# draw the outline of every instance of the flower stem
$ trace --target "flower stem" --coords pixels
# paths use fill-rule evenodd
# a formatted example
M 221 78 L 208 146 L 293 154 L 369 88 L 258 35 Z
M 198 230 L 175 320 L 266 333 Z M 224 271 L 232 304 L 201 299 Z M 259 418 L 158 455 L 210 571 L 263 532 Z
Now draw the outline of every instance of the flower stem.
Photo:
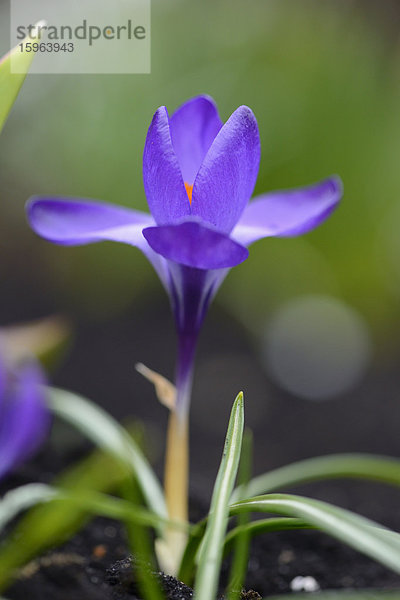
M 170 519 L 188 521 L 188 463 L 189 459 L 188 438 L 188 418 L 181 419 L 176 410 L 170 411 L 167 436 L 167 445 L 165 467 L 165 478 L 164 483 L 168 514 Z
M 167 435 L 166 448 L 165 475 L 164 480 L 165 494 L 169 518 L 176 521 L 188 522 L 188 494 L 189 472 L 189 433 L 188 420 L 193 374 L 193 365 L 196 346 L 197 336 L 179 335 L 179 342 L 176 383 L 177 395 L 175 408 L 170 411 Z M 167 528 L 163 544 L 159 544 L 157 555 L 162 564 L 162 568 L 166 568 L 170 574 L 177 574 L 181 558 L 187 539 L 187 533 L 175 529 Z

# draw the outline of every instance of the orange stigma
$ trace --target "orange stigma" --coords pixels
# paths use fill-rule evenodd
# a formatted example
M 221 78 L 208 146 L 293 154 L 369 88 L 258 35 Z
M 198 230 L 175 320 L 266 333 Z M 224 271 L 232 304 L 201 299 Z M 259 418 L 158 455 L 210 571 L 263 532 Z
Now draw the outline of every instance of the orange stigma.
M 190 205 L 192 201 L 193 184 L 191 185 L 186 182 L 184 182 L 185 188 L 189 199 Z

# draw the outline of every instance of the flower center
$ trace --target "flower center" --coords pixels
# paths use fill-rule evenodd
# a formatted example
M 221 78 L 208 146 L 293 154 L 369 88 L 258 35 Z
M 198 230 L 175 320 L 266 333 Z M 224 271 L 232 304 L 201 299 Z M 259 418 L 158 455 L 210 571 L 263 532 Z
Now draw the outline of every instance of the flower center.
M 193 184 L 191 185 L 186 182 L 184 182 L 185 187 L 187 195 L 188 195 L 189 201 L 191 205 L 192 200 Z

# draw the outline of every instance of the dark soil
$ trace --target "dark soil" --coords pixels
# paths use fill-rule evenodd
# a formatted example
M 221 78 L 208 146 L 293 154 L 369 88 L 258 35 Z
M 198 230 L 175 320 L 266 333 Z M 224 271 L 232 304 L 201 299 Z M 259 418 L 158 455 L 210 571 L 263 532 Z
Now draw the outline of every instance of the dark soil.
M 132 600 L 141 598 L 131 559 L 127 557 L 128 552 L 124 532 L 119 524 L 99 517 L 89 524 L 76 536 L 61 547 L 32 562 L 22 570 L 19 577 L 5 595 L 11 600 Z M 400 590 L 400 577 L 377 563 L 316 531 L 294 531 L 269 534 L 254 540 L 248 566 L 248 576 L 245 584 L 247 591 L 243 598 L 255 600 L 259 597 L 256 592 L 262 596 L 292 592 L 291 584 L 296 577 L 312 576 L 320 589 L 338 589 L 342 588 L 359 589 L 375 588 Z M 159 572 L 158 577 L 167 598 L 171 600 L 185 600 L 192 598 L 192 589 L 171 577 Z M 221 593 L 230 567 L 226 561 L 223 568 L 221 579 Z

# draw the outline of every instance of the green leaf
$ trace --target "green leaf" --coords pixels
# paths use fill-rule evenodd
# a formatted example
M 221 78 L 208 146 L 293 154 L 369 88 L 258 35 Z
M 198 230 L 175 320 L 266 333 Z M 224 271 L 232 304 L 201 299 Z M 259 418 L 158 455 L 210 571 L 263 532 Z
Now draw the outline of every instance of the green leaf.
M 60 504 L 56 502 L 46 502 L 33 508 L 20 519 L 14 530 L 1 546 L 0 551 L 0 586 L 2 590 L 17 569 L 45 550 L 70 538 L 85 522 L 88 518 L 88 512 L 80 505 L 71 505 L 68 511 L 60 509 Z M 126 469 L 121 467 L 121 463 L 113 458 L 97 450 L 91 455 L 68 469 L 56 481 L 56 486 L 68 492 L 85 490 L 98 491 L 113 491 L 126 479 L 127 475 Z
M 14 518 L 21 512 L 39 503 L 45 502 L 50 500 L 57 496 L 57 491 L 53 488 L 45 484 L 40 484 L 32 483 L 30 484 L 24 485 L 7 492 L 0 500 L 0 531 Z
M 233 529 L 229 531 L 225 539 L 224 556 L 226 556 L 232 549 L 233 544 L 237 538 L 239 536 L 245 533 L 251 537 L 265 533 L 276 531 L 303 529 L 314 529 L 314 527 L 300 519 L 283 517 L 273 518 L 263 519 L 239 525 Z
M 92 514 L 105 516 L 117 520 L 125 520 L 137 524 L 156 528 L 167 523 L 171 527 L 181 528 L 185 526 L 180 522 L 175 522 L 162 519 L 157 515 L 141 507 L 116 497 L 84 490 L 71 491 L 42 484 L 31 483 L 9 491 L 0 501 L 0 530 L 20 512 L 37 504 L 48 502 L 66 503 L 69 509 L 73 506 Z
M 157 574 L 158 570 L 156 566 L 155 551 L 152 535 L 148 528 L 126 520 L 125 525 L 132 554 L 136 559 L 132 565 L 141 595 L 144 600 L 163 600 L 164 596 Z M 132 479 L 126 487 L 124 491 L 124 499 L 135 505 L 140 505 L 143 501 L 143 497 L 135 479 Z
M 138 483 L 150 509 L 163 518 L 167 518 L 167 510 L 162 489 L 157 478 L 151 468 L 147 460 L 137 445 L 122 426 L 106 412 L 88 400 L 76 394 L 56 388 L 48 388 L 48 399 L 49 405 L 54 414 L 66 421 L 86 435 L 94 444 L 111 454 L 123 463 L 137 479 Z
M 232 547 L 237 537 L 245 530 L 250 536 L 276 531 L 302 529 L 315 529 L 311 525 L 299 519 L 293 518 L 279 517 L 281 518 L 270 518 L 248 523 L 244 525 L 240 525 L 228 532 L 225 538 L 223 555 L 224 557 L 232 551 Z M 195 567 L 195 558 L 199 547 L 202 541 L 206 527 L 207 519 L 204 519 L 194 526 L 191 530 L 188 542 L 181 562 L 178 579 L 190 585 Z
M 241 450 L 244 422 L 243 394 L 241 392 L 234 402 L 228 427 L 223 455 L 214 488 L 204 541 L 200 554 L 194 589 L 194 596 L 196 600 L 210 600 L 216 597 L 219 576 L 222 559 L 223 543 L 228 521 L 229 509 L 229 501 L 235 481 L 239 463 Z
M 171 521 L 160 517 L 156 514 L 150 511 L 132 503 L 117 497 L 104 494 L 84 491 L 80 492 L 68 492 L 63 490 L 59 490 L 57 495 L 51 499 L 54 502 L 64 503 L 69 507 L 73 506 L 81 509 L 96 516 L 103 516 L 118 520 L 124 520 L 144 526 L 149 526 L 156 529 L 163 525 L 167 525 L 173 528 L 184 529 L 188 526 L 180 522 Z
M 234 552 L 232 560 L 227 588 L 227 592 L 228 600 L 238 600 L 245 580 L 247 569 L 251 536 L 247 527 L 250 517 L 249 513 L 241 513 L 238 517 L 238 521 L 237 534 L 234 539 Z M 247 485 L 250 480 L 252 472 L 253 452 L 253 438 L 251 430 L 245 430 L 243 440 L 238 476 L 238 481 L 243 492 L 243 499 L 248 497 L 247 489 Z
M 3 57 L 0 61 L 0 133 L 7 117 L 15 101 L 19 91 L 24 81 L 34 56 L 35 52 L 27 52 L 18 45 Z M 17 73 L 11 73 L 11 59 L 16 69 Z M 33 42 L 39 38 L 29 38 L 29 42 Z M 36 24 L 39 25 L 44 22 L 40 22 Z M 24 41 L 28 39 L 27 37 Z
M 333 478 L 353 478 L 370 480 L 393 485 L 400 486 L 400 460 L 390 457 L 365 454 L 339 454 L 309 459 L 294 463 L 274 470 L 252 479 L 247 486 L 247 490 L 250 496 L 254 496 L 312 481 Z M 238 502 L 240 495 L 240 491 L 238 487 L 232 494 L 231 502 Z
M 58 543 L 71 536 L 89 515 L 102 516 L 140 526 L 151 527 L 155 529 L 168 525 L 168 527 L 187 530 L 187 525 L 180 522 L 165 520 L 157 515 L 127 500 L 94 491 L 89 487 L 98 488 L 99 467 L 108 480 L 112 481 L 119 468 L 109 464 L 109 457 L 94 454 L 60 480 L 60 487 L 53 487 L 40 484 L 29 484 L 8 493 L 0 502 L 0 516 L 2 527 L 20 511 L 39 503 L 46 503 L 42 506 L 37 507 L 20 522 L 10 540 L 6 541 L 0 553 L 0 586 L 3 587 L 13 575 L 16 569 L 45 549 Z M 113 475 L 109 474 L 112 468 Z
M 177 578 L 181 581 L 190 586 L 192 585 L 193 578 L 195 567 L 195 561 L 197 553 L 203 539 L 207 523 L 207 519 L 203 519 L 192 528 L 183 554 Z
M 324 502 L 298 496 L 282 494 L 271 494 L 239 502 L 231 506 L 230 515 L 237 514 L 243 511 L 275 513 L 292 517 L 299 518 L 305 522 L 316 527 L 394 570 L 396 573 L 400 573 L 400 536 L 393 532 L 372 521 L 346 510 L 336 507 Z

